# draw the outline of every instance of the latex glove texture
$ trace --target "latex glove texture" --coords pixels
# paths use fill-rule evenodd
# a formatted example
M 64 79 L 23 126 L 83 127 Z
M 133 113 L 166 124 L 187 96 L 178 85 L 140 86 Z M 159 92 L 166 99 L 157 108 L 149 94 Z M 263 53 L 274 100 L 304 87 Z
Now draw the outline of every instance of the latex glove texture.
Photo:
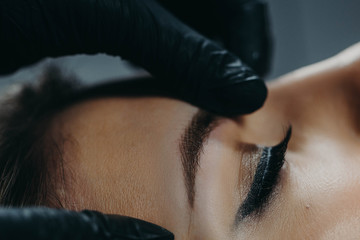
M 0 0 L 0 45 L 1 57 L 0 72 L 5 73 L 13 71 L 24 65 L 32 63 L 45 57 L 52 57 L 82 53 L 90 54 L 103 53 L 122 57 L 130 60 L 148 70 L 173 97 L 181 99 L 206 110 L 222 115 L 231 116 L 252 112 L 261 107 L 266 98 L 267 90 L 263 81 L 234 54 L 190 28 L 179 20 L 154 0 Z M 230 40 L 242 38 L 227 37 L 225 43 L 240 53 L 242 48 L 249 49 L 249 44 Z M 251 36 L 256 34 L 246 29 L 254 29 L 250 23 L 240 28 L 235 35 Z M 240 7 L 239 14 L 233 15 L 240 19 L 251 12 Z M 232 32 L 231 28 L 226 33 Z M 260 34 L 259 39 L 264 37 Z
M 0 209 L 0 233 L 1 239 L 14 240 L 22 239 L 33 240 L 81 240 L 79 239 L 88 240 L 173 240 L 175 236 L 166 230 L 153 224 L 136 219 L 127 217 L 112 215 L 105 215 L 98 212 L 92 211 L 75 212 L 66 210 L 60 210 L 45 208 L 15 208 L 11 209 Z
M 272 43 L 267 5 L 263 0 L 167 0 L 157 0 L 185 23 L 206 36 L 219 42 L 227 49 L 238 56 L 245 63 L 253 69 L 259 76 L 264 76 L 269 70 L 271 57 Z

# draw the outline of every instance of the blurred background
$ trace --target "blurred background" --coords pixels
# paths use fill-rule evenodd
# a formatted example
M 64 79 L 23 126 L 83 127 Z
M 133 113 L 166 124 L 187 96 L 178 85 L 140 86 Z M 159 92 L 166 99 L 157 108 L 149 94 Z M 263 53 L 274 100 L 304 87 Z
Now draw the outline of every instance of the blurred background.
M 360 17 L 359 11 L 360 7 L 360 0 L 318 0 L 314 1 L 294 0 L 267 0 L 269 4 L 270 20 L 274 40 L 273 59 L 271 71 L 266 78 L 268 80 L 298 68 L 321 60 L 329 57 L 335 54 L 360 40 L 360 31 L 359 29 Z M 37 64 L 20 70 L 9 76 L 0 76 L 0 91 L 5 89 L 8 84 L 34 80 L 35 76 L 39 74 L 44 63 L 51 61 L 55 61 L 61 65 L 66 71 L 74 72 L 83 81 L 87 83 L 91 83 L 101 79 L 110 80 L 115 78 L 130 77 L 144 71 L 129 64 L 117 57 L 112 57 L 102 54 L 94 56 L 87 56 L 83 55 L 59 58 L 54 60 L 52 59 L 47 59 Z
M 360 1 L 356 0 L 317 0 L 313 1 L 303 0 L 268 0 L 271 17 L 270 15 L 274 39 L 274 50 L 272 70 L 268 78 L 273 78 L 303 66 L 311 64 L 332 56 L 351 45 L 360 41 L 360 32 L 359 28 L 360 20 L 360 15 L 358 12 L 360 8 Z

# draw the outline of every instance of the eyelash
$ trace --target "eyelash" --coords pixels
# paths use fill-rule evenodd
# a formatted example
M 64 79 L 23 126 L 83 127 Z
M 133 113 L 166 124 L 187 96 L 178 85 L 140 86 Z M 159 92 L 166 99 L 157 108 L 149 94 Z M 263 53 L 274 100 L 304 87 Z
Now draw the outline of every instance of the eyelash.
M 264 147 L 259 163 L 257 167 L 253 182 L 251 186 L 250 190 L 240 209 L 240 216 L 242 220 L 255 212 L 259 213 L 263 208 L 268 201 L 269 197 L 277 183 L 280 171 L 285 161 L 285 156 L 288 143 L 291 137 L 291 126 L 288 130 L 286 135 L 282 142 L 277 145 L 273 147 Z

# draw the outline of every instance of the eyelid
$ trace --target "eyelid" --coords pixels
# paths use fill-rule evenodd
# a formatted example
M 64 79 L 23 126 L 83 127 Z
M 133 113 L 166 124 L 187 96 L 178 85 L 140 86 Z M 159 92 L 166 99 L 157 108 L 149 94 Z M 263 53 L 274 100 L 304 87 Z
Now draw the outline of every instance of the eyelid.
M 238 210 L 236 217 L 236 223 L 238 223 L 247 217 L 255 213 L 259 214 L 265 205 L 268 201 L 269 197 L 273 191 L 274 187 L 276 186 L 279 174 L 285 160 L 285 155 L 288 143 L 291 137 L 291 127 L 289 127 L 286 135 L 282 141 L 277 145 L 273 147 L 264 147 L 261 156 L 260 160 L 256 169 L 255 175 L 251 186 L 246 198 L 245 199 Z

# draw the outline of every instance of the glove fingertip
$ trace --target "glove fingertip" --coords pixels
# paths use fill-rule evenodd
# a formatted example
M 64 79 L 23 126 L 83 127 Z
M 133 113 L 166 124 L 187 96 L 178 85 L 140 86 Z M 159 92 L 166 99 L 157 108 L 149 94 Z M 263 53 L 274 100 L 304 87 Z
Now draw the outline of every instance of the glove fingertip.
M 237 83 L 218 89 L 217 96 L 218 94 L 218 99 L 222 102 L 228 103 L 224 106 L 222 108 L 223 115 L 229 116 L 233 116 L 252 113 L 262 107 L 266 99 L 267 95 L 267 88 L 265 84 L 260 78 L 256 80 L 250 80 L 244 81 Z
M 132 236 L 131 240 L 132 239 L 136 239 L 167 240 L 174 240 L 174 234 L 164 228 L 152 223 L 131 217 L 115 215 L 107 215 L 108 223 L 111 225 L 110 230 L 112 234 L 122 238 L 119 239 L 126 239 Z

